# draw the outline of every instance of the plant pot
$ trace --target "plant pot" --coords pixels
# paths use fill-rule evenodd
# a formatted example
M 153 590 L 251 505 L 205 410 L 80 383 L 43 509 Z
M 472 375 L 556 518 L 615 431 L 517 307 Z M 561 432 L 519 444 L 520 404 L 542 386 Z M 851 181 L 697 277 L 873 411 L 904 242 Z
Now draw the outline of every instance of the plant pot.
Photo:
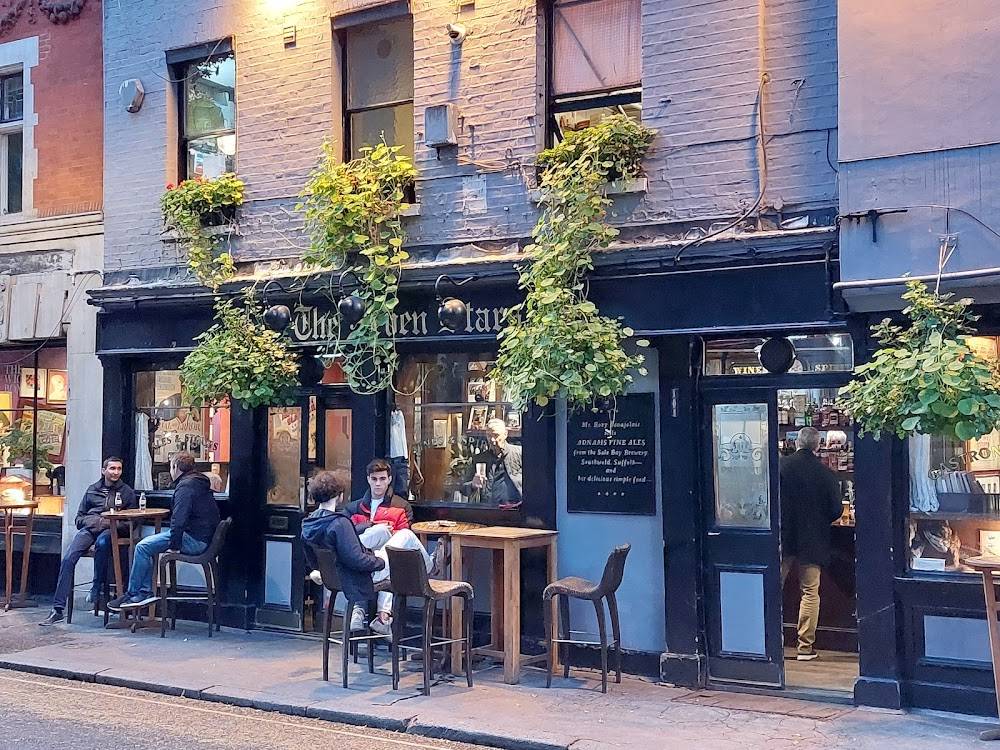
M 206 227 L 215 226 L 221 226 L 235 222 L 237 207 L 234 205 L 224 206 L 217 210 L 201 214 L 200 219 L 201 225 Z

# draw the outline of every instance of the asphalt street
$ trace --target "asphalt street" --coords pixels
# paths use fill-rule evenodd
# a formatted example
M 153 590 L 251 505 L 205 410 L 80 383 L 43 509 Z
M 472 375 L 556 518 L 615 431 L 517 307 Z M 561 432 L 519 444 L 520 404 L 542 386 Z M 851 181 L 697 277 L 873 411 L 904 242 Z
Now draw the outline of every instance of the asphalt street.
M 24 750 L 29 747 L 50 750 L 103 750 L 114 747 L 146 747 L 161 750 L 305 750 L 309 748 L 336 748 L 340 750 L 474 750 L 479 747 L 309 719 L 153 694 L 97 684 L 89 684 L 0 670 L 0 750 Z

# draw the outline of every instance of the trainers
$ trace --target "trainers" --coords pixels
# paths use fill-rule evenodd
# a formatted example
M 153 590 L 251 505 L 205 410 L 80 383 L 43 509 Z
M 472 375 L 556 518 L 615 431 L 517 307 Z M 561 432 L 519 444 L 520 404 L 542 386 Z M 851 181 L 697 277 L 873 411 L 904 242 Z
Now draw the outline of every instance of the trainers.
M 100 596 L 100 592 L 99 588 L 95 587 L 90 590 L 87 595 L 86 600 L 87 604 L 93 604 L 97 602 Z
M 50 626 L 65 620 L 64 613 L 62 609 L 53 608 L 45 619 L 37 624 L 40 626 Z
M 111 600 L 107 604 L 108 611 L 119 612 L 121 609 L 123 604 L 132 599 L 131 595 L 126 593 Z
M 321 574 L 319 570 L 312 570 L 308 576 L 309 580 L 318 585 L 322 586 L 323 584 L 322 578 Z
M 814 651 L 810 652 L 799 652 L 796 657 L 796 661 L 811 661 L 817 659 L 820 655 Z
M 352 612 L 350 623 L 350 628 L 351 632 L 364 630 L 365 624 L 365 612 L 361 607 L 355 606 Z
M 159 597 L 153 594 L 138 594 L 130 597 L 127 601 L 123 601 L 119 606 L 123 609 L 131 609 L 144 607 L 159 601 Z
M 373 632 L 379 635 L 387 637 L 391 639 L 391 618 L 389 622 L 384 622 L 377 617 L 370 622 L 370 627 Z
M 445 546 L 440 540 L 436 546 L 432 555 L 433 564 L 429 574 L 430 578 L 439 577 L 444 575 L 447 563 L 447 556 Z

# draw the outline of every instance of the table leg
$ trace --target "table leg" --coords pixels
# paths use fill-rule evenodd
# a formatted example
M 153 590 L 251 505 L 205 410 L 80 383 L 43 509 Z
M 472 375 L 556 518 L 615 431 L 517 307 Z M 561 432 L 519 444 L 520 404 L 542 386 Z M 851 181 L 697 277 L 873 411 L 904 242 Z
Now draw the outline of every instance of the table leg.
M 547 559 L 547 584 L 550 584 L 557 580 L 557 549 L 555 537 L 552 537 L 546 549 Z M 551 616 L 550 621 L 553 630 L 552 637 L 557 639 L 558 635 L 558 612 L 557 597 L 553 597 L 550 601 Z M 559 648 L 554 645 L 553 650 L 553 671 L 555 671 L 560 667 L 559 658 Z
M 996 691 L 998 708 L 1000 713 L 1000 631 L 998 631 L 998 611 L 1000 607 L 997 600 L 996 589 L 996 584 L 991 570 L 985 569 L 982 572 L 989 633 L 993 672 L 995 683 L 998 687 Z M 997 738 L 1000 738 L 1000 733 L 997 733 Z
M 520 645 L 520 549 L 512 544 L 505 544 L 503 551 L 504 568 L 503 575 L 503 583 L 504 601 L 503 605 L 504 621 L 504 683 L 509 684 L 517 684 L 519 680 L 521 660 Z
M 27 597 L 27 590 L 30 555 L 33 526 L 34 508 L 29 508 L 28 514 L 25 520 L 24 545 L 22 556 L 22 567 L 20 583 L 20 591 L 18 598 L 21 605 L 25 604 Z
M 13 512 L 4 510 L 5 559 L 5 608 L 9 610 L 11 601 L 13 589 L 12 585 L 13 571 Z
M 451 579 L 457 581 L 463 580 L 463 550 L 460 537 L 453 537 L 451 541 Z M 463 612 L 461 606 L 455 606 L 450 617 L 451 631 L 451 639 L 457 639 L 462 637 L 463 627 Z M 451 645 L 451 671 L 456 674 L 461 674 L 463 667 L 463 644 L 454 641 Z M 452 602 L 448 602 L 451 607 Z
M 490 611 L 491 615 L 491 630 L 490 649 L 500 651 L 504 650 L 504 605 L 506 598 L 506 594 L 504 586 L 504 550 L 491 550 L 492 562 L 491 605 Z

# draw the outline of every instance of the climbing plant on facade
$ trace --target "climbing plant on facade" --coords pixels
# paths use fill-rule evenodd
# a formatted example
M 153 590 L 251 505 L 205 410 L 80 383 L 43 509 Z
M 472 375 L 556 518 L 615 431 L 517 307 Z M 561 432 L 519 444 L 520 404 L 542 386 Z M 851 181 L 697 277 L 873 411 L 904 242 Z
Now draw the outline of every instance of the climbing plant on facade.
M 357 281 L 357 288 L 346 302 L 361 317 L 358 321 L 340 319 L 341 339 L 330 347 L 326 354 L 339 355 L 351 390 L 364 394 L 376 393 L 391 387 L 398 361 L 390 318 L 398 302 L 398 287 L 402 263 L 409 257 L 404 249 L 405 233 L 399 213 L 407 208 L 406 193 L 413 185 L 417 172 L 409 158 L 400 153 L 401 147 L 383 143 L 363 150 L 358 158 L 343 163 L 334 148 L 326 144 L 319 164 L 311 175 L 298 208 L 303 210 L 311 246 L 304 256 L 306 264 L 320 273 L 346 268 Z
M 233 224 L 236 208 L 243 203 L 244 183 L 232 174 L 224 174 L 212 179 L 197 177 L 185 180 L 177 185 L 168 185 L 160 201 L 165 226 L 176 234 L 187 254 L 189 268 L 201 282 L 215 291 L 235 274 L 235 267 L 232 256 L 224 247 L 224 238 L 209 229 L 213 226 Z
M 854 415 L 860 426 L 860 434 L 873 433 L 876 438 L 887 432 L 901 438 L 920 434 L 944 436 L 964 441 L 978 438 L 1000 427 L 1000 372 L 995 361 L 982 357 L 971 348 L 966 337 L 973 334 L 976 317 L 969 309 L 972 300 L 949 301 L 952 295 L 941 295 L 931 291 L 921 281 L 908 281 L 903 298 L 908 304 L 903 311 L 909 320 L 909 327 L 898 326 L 887 319 L 871 329 L 880 346 L 871 361 L 855 368 L 855 379 L 839 391 L 843 405 Z
M 620 114 L 586 130 L 568 133 L 562 142 L 538 155 L 543 210 L 533 233 L 534 244 L 526 249 L 532 260 L 519 268 L 519 286 L 526 291 L 525 301 L 507 311 L 505 327 L 499 335 L 501 344 L 494 374 L 508 396 L 519 408 L 531 401 L 543 406 L 553 398 L 565 398 L 571 408 L 585 406 L 624 393 L 632 379 L 631 371 L 638 367 L 642 374 L 643 355 L 629 355 L 622 343 L 634 333 L 618 320 L 603 316 L 587 297 L 585 276 L 593 267 L 592 253 L 609 245 L 618 232 L 604 221 L 610 200 L 605 194 L 608 183 L 615 180 L 631 181 L 641 174 L 641 162 L 656 133 Z

